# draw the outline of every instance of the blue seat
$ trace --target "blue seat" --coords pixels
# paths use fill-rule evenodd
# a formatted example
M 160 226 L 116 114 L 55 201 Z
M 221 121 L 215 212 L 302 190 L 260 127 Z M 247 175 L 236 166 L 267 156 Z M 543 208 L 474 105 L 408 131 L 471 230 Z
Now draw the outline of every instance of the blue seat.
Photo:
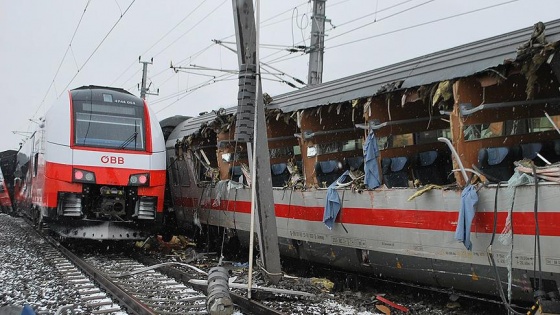
M 271 165 L 271 174 L 272 186 L 275 187 L 284 187 L 285 184 L 289 181 L 290 175 L 286 163 L 277 163 Z
M 538 154 L 542 149 L 542 143 L 528 143 L 524 144 L 519 145 L 521 148 L 522 158 L 527 159 L 533 160 L 538 157 L 537 156 L 537 152 Z
M 383 180 L 385 184 L 388 188 L 397 187 L 408 187 L 408 175 L 409 159 L 406 157 L 395 157 L 391 158 L 383 158 L 381 162 L 382 166 Z
M 335 160 L 330 160 L 326 161 L 320 161 L 315 164 L 315 171 L 317 180 L 321 185 L 324 181 L 328 187 L 331 184 L 341 176 L 343 172 L 343 168 L 340 166 L 342 165 L 339 161 Z
M 362 156 L 358 156 L 354 157 L 347 157 L 344 159 L 344 163 L 345 169 L 352 170 L 352 171 L 357 170 L 365 171 L 364 170 L 364 157 Z
M 455 179 L 454 176 L 450 176 L 452 169 L 452 164 L 450 152 L 443 150 L 432 150 L 418 153 L 414 158 L 414 162 L 413 173 L 416 179 L 418 179 L 422 185 L 431 184 L 443 185 L 452 183 Z
M 229 172 L 230 174 L 230 178 L 232 181 L 239 182 L 239 179 L 243 173 L 240 165 L 236 165 L 231 167 Z M 243 181 L 244 185 L 245 184 L 247 183 L 245 178 Z
M 546 159 L 551 163 L 555 163 L 560 161 L 560 138 L 555 140 L 543 142 L 543 145 L 541 150 L 539 153 Z M 537 166 L 542 166 L 546 164 L 541 159 L 537 157 L 534 161 Z
M 483 173 L 495 179 L 502 181 L 507 181 L 514 174 L 514 161 L 519 160 L 520 154 L 516 148 L 504 147 L 491 147 L 489 148 L 483 148 L 479 150 L 478 157 L 478 167 Z

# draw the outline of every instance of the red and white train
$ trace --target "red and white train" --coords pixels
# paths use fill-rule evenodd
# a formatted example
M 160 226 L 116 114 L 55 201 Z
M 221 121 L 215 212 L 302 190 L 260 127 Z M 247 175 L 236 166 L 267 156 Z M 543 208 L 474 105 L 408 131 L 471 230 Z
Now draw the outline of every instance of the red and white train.
M 163 219 L 163 204 L 165 185 L 165 149 L 162 131 L 154 114 L 143 100 L 122 89 L 96 86 L 85 86 L 69 91 L 68 98 L 63 98 L 51 107 L 44 118 L 39 121 L 38 128 L 25 143 L 17 158 L 16 198 L 18 210 L 22 211 L 38 223 L 45 223 L 54 231 L 64 237 L 108 240 L 141 239 L 150 233 Z
M 281 255 L 318 262 L 344 269 L 441 288 L 498 296 L 506 302 L 513 300 L 542 300 L 559 295 L 560 275 L 560 197 L 560 164 L 544 165 L 560 161 L 560 19 L 547 24 L 547 43 L 533 46 L 530 28 L 447 50 L 277 96 L 267 107 L 267 130 L 271 169 L 270 174 Z M 186 119 L 177 125 L 167 139 L 169 183 L 178 225 L 195 231 L 220 232 L 215 238 L 219 244 L 227 236 L 246 244 L 249 233 L 252 190 L 249 183 L 247 146 L 234 139 L 236 107 Z M 349 183 L 337 181 L 346 170 L 355 175 Z M 517 168 L 515 162 L 525 159 Z
M 7 184 L 4 177 L 1 168 L 0 171 L 0 208 L 3 212 L 7 213 L 11 213 L 12 211 L 12 203 L 9 192 Z

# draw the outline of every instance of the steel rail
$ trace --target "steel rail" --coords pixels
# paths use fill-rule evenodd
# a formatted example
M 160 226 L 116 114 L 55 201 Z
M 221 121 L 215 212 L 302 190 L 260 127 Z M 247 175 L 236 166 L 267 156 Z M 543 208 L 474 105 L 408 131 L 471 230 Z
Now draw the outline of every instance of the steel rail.
M 253 314 L 287 315 L 284 313 L 276 310 L 256 301 L 230 291 L 230 296 L 233 302 L 244 311 Z M 163 266 L 157 269 L 163 273 L 181 283 L 187 284 L 191 286 L 196 290 L 206 293 L 207 287 L 206 285 L 200 285 L 187 282 L 194 278 L 187 273 L 181 270 L 171 266 Z M 158 263 L 158 262 L 150 258 L 136 254 L 134 258 L 135 259 L 147 265 L 153 265 Z
M 139 315 L 153 315 L 157 314 L 156 312 L 145 305 L 140 301 L 127 293 L 119 286 L 115 284 L 102 273 L 75 255 L 61 244 L 50 237 L 45 236 L 48 242 L 61 252 L 66 257 L 80 269 L 88 275 L 92 281 L 97 283 L 110 295 L 119 301 L 119 304 L 125 308 L 127 312 L 133 313 Z

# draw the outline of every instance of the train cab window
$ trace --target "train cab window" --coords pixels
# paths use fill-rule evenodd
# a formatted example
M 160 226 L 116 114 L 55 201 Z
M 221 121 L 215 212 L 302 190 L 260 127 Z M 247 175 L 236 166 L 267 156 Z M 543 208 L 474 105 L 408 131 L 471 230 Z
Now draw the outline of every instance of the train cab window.
M 34 157 L 33 166 L 33 177 L 36 177 L 38 173 L 38 163 L 39 153 L 35 153 Z
M 145 150 L 144 106 L 120 104 L 116 105 L 112 103 L 108 104 L 97 104 L 89 102 L 78 103 L 78 102 L 74 104 L 74 143 L 78 146 L 85 146 L 133 150 Z

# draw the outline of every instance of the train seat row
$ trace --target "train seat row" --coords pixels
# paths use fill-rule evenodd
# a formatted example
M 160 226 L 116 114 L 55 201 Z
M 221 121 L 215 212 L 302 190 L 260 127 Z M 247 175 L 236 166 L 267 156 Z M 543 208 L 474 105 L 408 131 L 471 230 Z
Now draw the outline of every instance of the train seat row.
M 538 166 L 544 166 L 546 163 L 536 154 L 539 154 L 551 163 L 560 162 L 560 139 L 550 141 L 538 142 L 522 144 L 510 147 L 505 146 L 484 148 L 480 149 L 478 155 L 478 165 L 480 169 L 484 174 L 489 176 L 491 180 L 507 181 L 514 173 L 514 162 L 519 160 L 526 159 L 532 160 Z
M 452 169 L 451 154 L 449 150 L 430 150 L 415 154 L 412 158 L 401 156 L 402 157 L 383 158 L 381 162 L 383 178 L 385 185 L 390 188 L 395 187 L 408 187 L 410 178 L 409 168 L 412 166 L 412 175 L 421 185 L 432 184 L 443 185 L 452 183 L 455 178 L 451 175 Z
M 451 152 L 446 149 L 436 149 L 417 153 L 411 157 L 401 156 L 381 159 L 381 167 L 383 182 L 388 188 L 397 187 L 409 187 L 409 180 L 416 179 L 421 185 L 432 184 L 445 185 L 453 182 Z M 552 163 L 560 161 L 560 139 L 552 141 L 530 143 L 509 147 L 490 147 L 480 149 L 478 153 L 478 168 L 491 179 L 506 181 L 514 174 L 514 162 L 524 158 L 533 160 L 538 167 L 546 163 L 536 155 L 538 153 Z M 345 170 L 364 170 L 364 156 L 346 157 L 342 161 L 336 160 L 319 161 L 315 165 L 315 173 L 319 184 L 325 183 L 327 187 L 340 177 Z M 271 176 L 273 187 L 284 187 L 289 180 L 290 176 L 286 163 L 276 163 L 271 165 Z M 232 180 L 238 181 L 242 174 L 241 165 L 231 166 L 230 172 Z M 302 161 L 297 161 L 298 168 L 302 170 Z M 243 183 L 247 183 L 246 178 Z

